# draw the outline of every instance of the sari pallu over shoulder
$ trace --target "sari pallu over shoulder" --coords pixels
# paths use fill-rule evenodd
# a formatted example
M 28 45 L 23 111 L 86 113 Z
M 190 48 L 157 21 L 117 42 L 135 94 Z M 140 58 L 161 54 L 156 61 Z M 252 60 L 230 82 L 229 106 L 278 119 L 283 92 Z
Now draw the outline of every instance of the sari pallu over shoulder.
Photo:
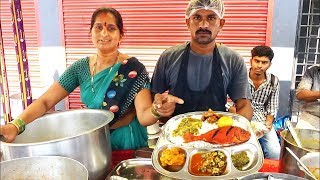
M 80 90 L 81 88 L 80 94 L 82 102 L 86 105 L 87 108 L 94 109 L 101 109 L 101 107 L 105 93 L 111 82 L 113 78 L 117 72 L 121 64 L 117 63 L 112 67 L 107 68 L 93 76 L 93 82 L 91 82 L 91 78 L 85 81 L 80 85 Z M 92 91 L 94 90 L 95 92 Z
M 101 88 L 100 87 L 99 94 L 101 90 L 102 95 L 103 95 L 99 102 L 94 101 L 96 106 L 100 109 L 104 109 L 109 110 L 114 113 L 114 118 L 109 124 L 110 127 L 121 118 L 128 110 L 134 106 L 134 99 L 136 95 L 141 89 L 146 88 L 149 84 L 149 79 L 148 74 L 143 64 L 139 62 L 136 58 L 133 57 L 129 59 L 117 64 L 117 72 L 112 73 L 108 74 L 108 70 L 102 72 L 105 73 L 98 73 L 94 78 L 95 82 L 94 82 L 95 87 L 100 86 L 107 86 L 103 93 Z M 111 134 L 111 142 L 112 150 L 135 149 L 148 146 L 147 142 L 148 138 L 146 128 L 141 125 L 136 117 L 134 117 L 129 125 L 120 127 L 114 130 Z M 91 88 L 91 82 L 87 82 L 85 87 L 84 85 L 85 91 L 81 96 L 86 95 L 86 97 L 81 98 L 87 100 L 82 102 L 90 103 L 93 96 Z M 87 107 L 92 108 L 93 106 L 89 105 L 86 103 Z M 102 82 L 104 81 L 111 82 L 108 84 Z
M 115 117 L 109 124 L 111 126 L 120 118 L 122 117 L 131 106 L 133 106 L 133 102 L 135 95 L 149 83 L 149 78 L 146 69 L 143 64 L 138 61 L 135 57 L 133 57 L 120 63 L 116 64 L 113 68 L 109 74 L 107 69 L 99 73 L 94 76 L 94 85 L 97 89 L 96 93 L 100 96 L 93 95 L 91 88 L 91 81 L 87 80 L 81 87 L 81 96 L 83 103 L 85 103 L 88 108 L 104 109 L 109 110 L 114 113 Z M 107 87 L 104 91 L 102 87 Z M 93 102 L 92 98 L 96 99 Z

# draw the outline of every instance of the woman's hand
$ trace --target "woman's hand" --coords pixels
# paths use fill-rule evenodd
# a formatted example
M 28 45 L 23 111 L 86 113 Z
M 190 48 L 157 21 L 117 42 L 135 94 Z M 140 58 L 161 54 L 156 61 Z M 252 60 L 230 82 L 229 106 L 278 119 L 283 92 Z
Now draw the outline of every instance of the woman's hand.
M 15 139 L 18 134 L 18 130 L 15 126 L 11 124 L 6 124 L 8 125 L 4 125 L 0 127 L 0 135 L 4 136 L 6 142 L 10 143 L 15 140 Z
M 157 113 L 162 117 L 168 117 L 172 115 L 175 109 L 175 105 L 178 103 L 179 104 L 183 104 L 184 102 L 183 100 L 175 96 L 171 95 L 167 93 L 162 93 L 164 94 L 156 94 L 154 98 L 153 107 L 156 112 Z

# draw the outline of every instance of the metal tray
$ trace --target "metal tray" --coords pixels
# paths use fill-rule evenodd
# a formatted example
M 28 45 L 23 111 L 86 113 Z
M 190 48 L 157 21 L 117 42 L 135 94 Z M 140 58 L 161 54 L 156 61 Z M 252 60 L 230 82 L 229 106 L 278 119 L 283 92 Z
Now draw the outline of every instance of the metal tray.
M 194 117 L 201 117 L 203 112 L 193 112 L 179 115 L 172 118 L 165 124 L 164 130 L 162 134 L 159 138 L 154 150 L 152 154 L 152 163 L 154 167 L 157 171 L 165 176 L 181 179 L 194 179 L 198 180 L 217 179 L 231 179 L 244 176 L 255 173 L 262 167 L 264 158 L 262 150 L 260 145 L 250 125 L 250 122 L 245 118 L 239 115 L 231 113 L 223 112 L 219 112 L 215 111 L 215 113 L 223 115 L 231 116 L 234 120 L 235 124 L 240 124 L 245 129 L 250 132 L 251 136 L 247 142 L 241 144 L 235 145 L 230 145 L 224 146 L 220 145 L 216 145 L 208 147 L 199 147 L 185 146 L 185 144 L 175 144 L 171 142 L 168 138 L 168 132 L 171 127 L 172 130 L 172 126 L 174 122 L 182 118 L 191 116 Z M 200 151 L 215 151 L 218 150 L 222 150 L 227 157 L 227 164 L 226 171 L 222 175 L 216 176 L 200 176 L 192 175 L 189 171 L 189 163 L 193 154 Z M 160 165 L 159 160 L 159 155 L 166 147 L 177 147 L 182 148 L 185 152 L 186 156 L 186 160 L 184 166 L 180 171 L 174 172 L 169 171 L 165 169 Z M 245 166 L 245 170 L 239 170 L 236 168 L 234 166 L 231 159 L 231 155 L 241 151 L 246 151 L 250 160 L 249 164 Z
M 152 165 L 152 163 L 151 159 L 147 158 L 137 158 L 135 159 L 130 159 L 122 161 L 110 172 L 106 179 L 107 180 L 133 180 L 137 179 L 142 180 L 173 180 L 174 178 L 167 177 L 157 172 Z

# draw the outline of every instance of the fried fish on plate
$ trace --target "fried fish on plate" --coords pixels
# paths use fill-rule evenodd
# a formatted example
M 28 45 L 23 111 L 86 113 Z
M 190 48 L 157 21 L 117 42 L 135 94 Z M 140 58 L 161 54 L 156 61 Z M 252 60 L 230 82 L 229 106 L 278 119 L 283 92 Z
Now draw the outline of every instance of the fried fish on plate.
M 191 133 L 185 133 L 183 137 L 185 141 L 185 143 L 187 143 L 195 141 L 204 141 L 213 144 L 219 144 L 223 145 L 232 144 L 238 144 L 243 143 L 249 140 L 251 136 L 250 132 L 242 128 L 235 126 L 225 126 L 227 127 L 223 127 L 211 130 L 205 133 L 198 136 L 196 136 Z

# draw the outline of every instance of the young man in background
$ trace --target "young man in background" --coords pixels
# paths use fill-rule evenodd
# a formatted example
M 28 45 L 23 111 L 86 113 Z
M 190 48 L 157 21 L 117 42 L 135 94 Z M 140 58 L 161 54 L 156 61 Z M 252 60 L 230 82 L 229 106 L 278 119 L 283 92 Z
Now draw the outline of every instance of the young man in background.
M 271 66 L 271 62 L 274 56 L 273 50 L 267 46 L 257 46 L 252 49 L 251 54 L 251 59 L 250 61 L 251 67 L 249 71 L 249 83 L 252 100 L 251 102 L 253 110 L 253 115 L 252 122 L 257 122 L 262 124 L 265 126 L 265 130 L 260 132 L 258 136 L 260 135 L 259 141 L 261 146 L 264 153 L 265 158 L 274 159 L 279 159 L 280 153 L 280 146 L 276 132 L 272 125 L 273 122 L 276 116 L 276 113 L 278 109 L 279 91 L 279 81 L 277 77 L 272 74 L 266 72 L 269 68 Z

